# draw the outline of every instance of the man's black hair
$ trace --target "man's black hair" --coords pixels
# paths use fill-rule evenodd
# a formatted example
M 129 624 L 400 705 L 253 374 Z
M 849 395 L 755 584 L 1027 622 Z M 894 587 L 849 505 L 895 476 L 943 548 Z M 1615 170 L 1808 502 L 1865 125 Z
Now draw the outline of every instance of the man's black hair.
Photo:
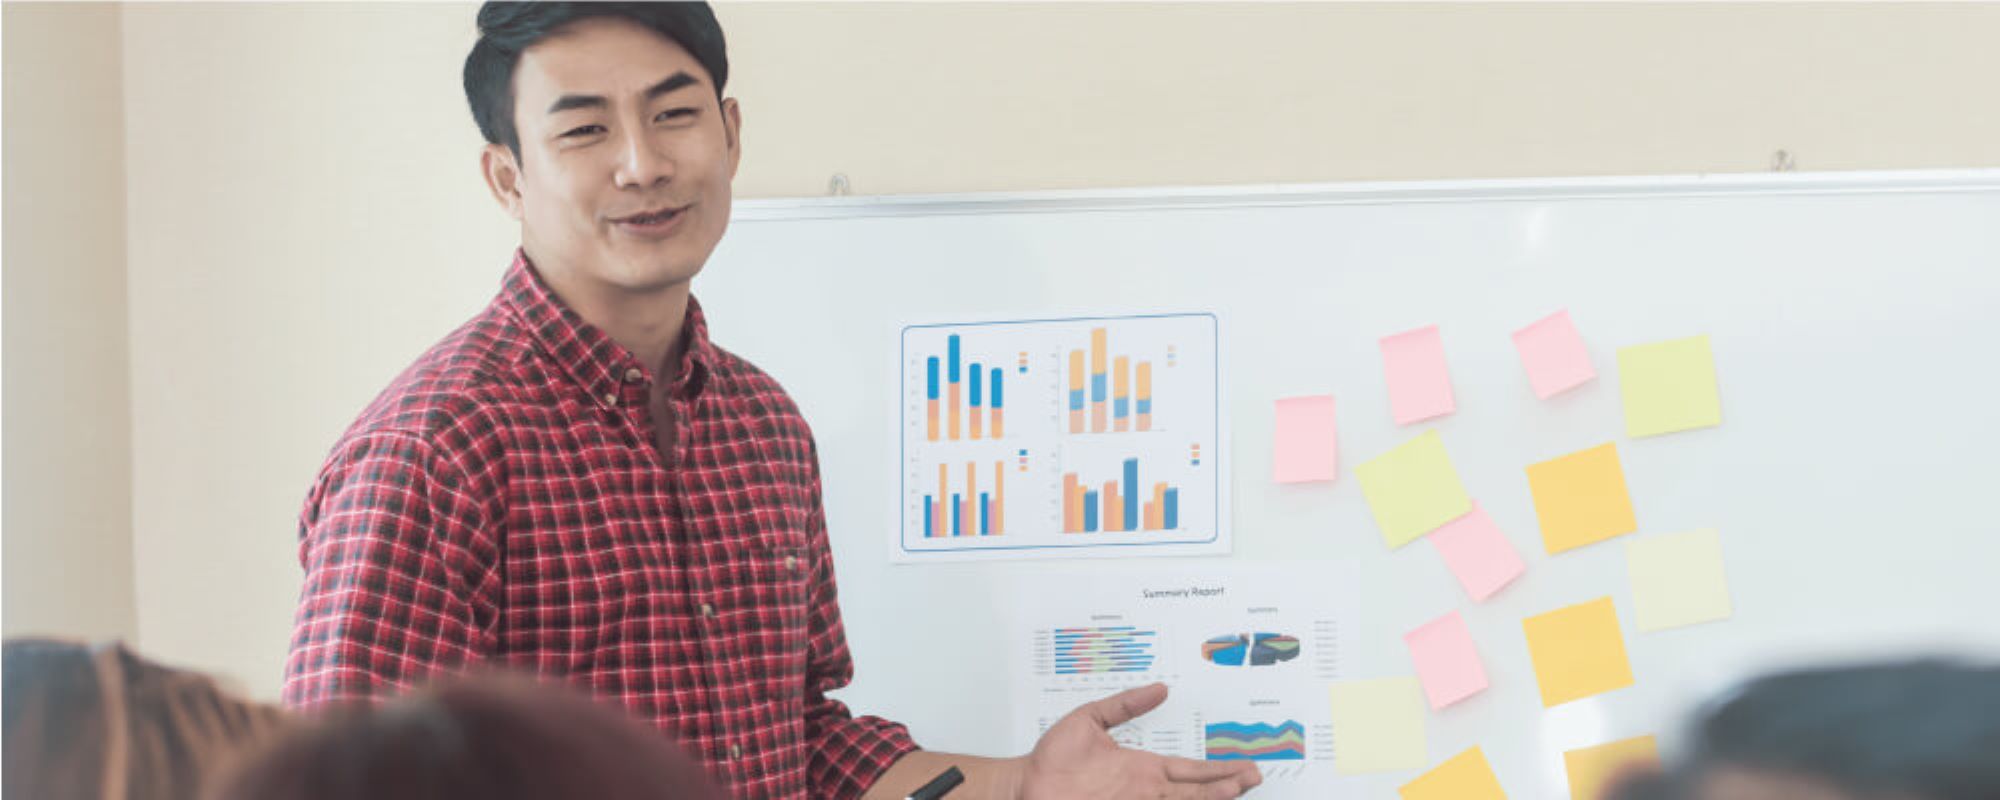
M 1742 768 L 1821 779 L 1859 797 L 1893 796 L 1940 800 L 1990 800 L 2000 797 L 2000 667 L 1921 661 L 1798 671 L 1757 679 L 1704 712 L 1692 730 L 1690 762 L 1697 772 L 1717 768 Z
M 705 2 L 504 2 L 490 0 L 482 5 L 476 18 L 481 35 L 466 58 L 463 75 L 464 88 L 475 121 L 488 143 L 504 144 L 519 158 L 519 138 L 514 119 L 513 74 L 524 50 L 580 20 L 602 17 L 622 18 L 637 23 L 680 45 L 708 72 L 719 99 L 727 79 L 728 65 L 723 33 L 711 7 Z

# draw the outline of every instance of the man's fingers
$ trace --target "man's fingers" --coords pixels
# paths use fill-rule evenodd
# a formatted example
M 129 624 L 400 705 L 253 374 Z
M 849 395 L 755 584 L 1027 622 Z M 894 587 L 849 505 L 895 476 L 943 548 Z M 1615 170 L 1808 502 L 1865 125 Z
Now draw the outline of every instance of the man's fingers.
M 1260 781 L 1261 777 L 1254 763 L 1246 761 L 1210 761 L 1179 758 L 1168 758 L 1166 762 L 1166 774 L 1170 780 L 1180 783 L 1208 783 L 1222 780 L 1255 776 Z
M 1100 726 L 1107 729 L 1123 724 L 1158 707 L 1167 698 L 1167 687 L 1163 684 L 1156 683 L 1128 690 L 1083 706 L 1083 710 Z

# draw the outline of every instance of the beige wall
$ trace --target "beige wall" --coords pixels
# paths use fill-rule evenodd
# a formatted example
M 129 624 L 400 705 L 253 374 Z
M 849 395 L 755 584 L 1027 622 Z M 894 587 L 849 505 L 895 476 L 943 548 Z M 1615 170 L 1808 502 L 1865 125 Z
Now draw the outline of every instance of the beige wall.
M 0 9 L 4 31 L 4 197 L 4 286 L 4 355 L 4 516 L 3 573 L 4 635 L 45 634 L 131 638 L 136 632 L 131 541 L 130 399 L 127 349 L 122 96 L 119 67 L 120 15 L 117 6 L 63 7 L 9 4 Z
M 119 472 L 128 413 L 137 627 L 142 646 L 160 656 L 232 673 L 260 692 L 275 692 L 298 577 L 293 546 L 295 511 L 320 458 L 356 410 L 413 356 L 472 312 L 492 291 L 514 234 L 480 187 L 458 65 L 473 38 L 472 5 L 131 5 L 8 16 L 6 603 L 66 607 L 133 572 L 115 542 L 83 549 L 44 530 L 86 497 L 122 520 L 122 498 L 97 476 Z M 2000 69 L 2000 5 L 725 5 L 720 12 L 734 46 L 732 88 L 746 106 L 742 197 L 820 194 L 835 171 L 862 193 L 1762 170 L 1779 147 L 1809 170 L 2000 166 L 2000 111 L 1990 89 Z M 101 203 L 120 189 L 39 166 L 16 179 L 16 78 L 53 97 L 58 79 L 90 114 L 123 108 L 124 224 L 60 230 L 44 242 L 128 256 L 88 291 L 16 279 L 48 249 L 16 256 L 17 196 Z M 52 136 L 52 162 L 108 168 L 88 135 Z M 66 369 L 64 380 L 102 383 L 17 403 L 18 384 Z M 105 443 L 102 460 L 17 479 L 25 465 L 76 458 L 78 441 Z M 91 327 L 93 335 L 17 344 L 19 325 Z M 106 550 L 75 580 L 44 580 L 79 554 Z M 15 515 L 18 491 L 46 497 L 34 521 Z M 81 58 L 105 78 L 73 85 L 64 69 Z M 122 18 L 122 47 L 107 52 L 103 30 Z

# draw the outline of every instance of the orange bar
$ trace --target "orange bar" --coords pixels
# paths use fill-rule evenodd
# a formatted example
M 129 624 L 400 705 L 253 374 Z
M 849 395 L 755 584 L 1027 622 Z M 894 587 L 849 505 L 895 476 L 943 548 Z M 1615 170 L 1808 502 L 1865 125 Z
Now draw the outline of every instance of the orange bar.
M 1159 530 L 1164 528 L 1164 517 L 1165 493 L 1169 485 L 1164 482 L 1159 482 L 1154 485 L 1153 498 L 1149 505 L 1152 510 L 1151 515 L 1151 520 L 1148 527 L 1149 530 Z
M 967 484 L 965 500 L 967 507 L 967 514 L 963 523 L 968 535 L 979 536 L 979 508 L 976 472 L 976 464 L 972 462 L 966 462 L 966 476 Z
M 939 402 L 930 398 L 927 402 L 927 437 L 929 441 L 936 441 L 939 436 Z
M 976 440 L 982 438 L 982 426 L 983 418 L 979 409 L 975 408 L 968 413 L 969 434 L 968 438 Z
M 1121 432 L 1128 431 L 1131 423 L 1130 416 L 1132 409 L 1130 395 L 1130 380 L 1129 359 L 1123 356 L 1115 357 L 1113 372 L 1114 430 Z M 1124 414 L 1114 413 L 1118 405 L 1124 406 Z
M 994 465 L 994 490 L 990 506 L 990 535 L 1000 535 L 1004 532 L 1003 523 L 1004 495 L 1004 462 L 996 461 Z
M 1103 528 L 1107 531 L 1124 531 L 1124 527 L 1122 518 L 1123 506 L 1122 500 L 1117 495 L 1117 481 L 1106 481 L 1100 496 L 1100 517 L 1105 523 Z
M 1108 331 L 1104 328 L 1097 328 L 1092 330 L 1091 361 L 1091 391 L 1090 402 L 1092 410 L 1092 432 L 1104 432 L 1106 425 L 1106 400 L 1099 392 L 1099 385 L 1106 379 L 1107 343 Z
M 1080 532 L 1081 526 L 1079 487 L 1076 473 L 1066 473 L 1063 478 L 1063 532 L 1068 533 Z
M 1072 394 L 1064 400 L 1078 397 L 1086 391 L 1083 350 L 1071 350 L 1069 357 L 1069 389 Z M 1084 416 L 1080 404 L 1070 409 L 1070 433 L 1083 433 Z
M 949 385 L 948 394 L 948 408 L 949 412 L 948 427 L 949 439 L 956 441 L 960 438 L 960 405 L 961 393 L 960 384 L 952 381 Z
M 938 468 L 938 487 L 937 502 L 934 507 L 936 511 L 936 517 L 933 529 L 937 536 L 942 537 L 953 535 L 946 526 L 949 516 L 947 509 L 951 501 L 948 491 L 948 473 L 946 465 L 940 464 Z
M 1084 532 L 1082 523 L 1084 516 L 1084 505 L 1086 501 L 1087 492 L 1087 488 L 1079 484 L 1076 487 L 1073 502 L 1077 512 L 1075 530 L 1077 532 Z
M 1146 404 L 1148 408 L 1144 411 L 1137 411 L 1137 429 L 1141 431 L 1150 431 L 1151 414 L 1150 403 L 1152 398 L 1151 383 L 1151 367 L 1150 362 L 1142 361 L 1137 364 L 1136 387 L 1136 402 Z
M 991 429 L 989 438 L 996 439 L 1002 438 L 1003 424 L 1002 407 L 990 407 L 990 417 Z

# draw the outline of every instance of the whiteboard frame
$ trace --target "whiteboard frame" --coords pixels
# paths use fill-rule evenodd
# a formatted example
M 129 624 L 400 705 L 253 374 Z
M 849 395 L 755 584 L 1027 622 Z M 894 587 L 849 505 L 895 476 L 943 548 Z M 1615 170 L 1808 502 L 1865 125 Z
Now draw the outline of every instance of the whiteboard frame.
M 1010 213 L 1147 210 L 1180 208 L 1271 207 L 1335 204 L 1393 204 L 1513 200 L 1639 198 L 1807 194 L 1979 192 L 2000 189 L 2000 168 L 1957 169 L 1544 178 L 1156 187 L 1138 188 L 744 199 L 734 202 L 733 222 Z

